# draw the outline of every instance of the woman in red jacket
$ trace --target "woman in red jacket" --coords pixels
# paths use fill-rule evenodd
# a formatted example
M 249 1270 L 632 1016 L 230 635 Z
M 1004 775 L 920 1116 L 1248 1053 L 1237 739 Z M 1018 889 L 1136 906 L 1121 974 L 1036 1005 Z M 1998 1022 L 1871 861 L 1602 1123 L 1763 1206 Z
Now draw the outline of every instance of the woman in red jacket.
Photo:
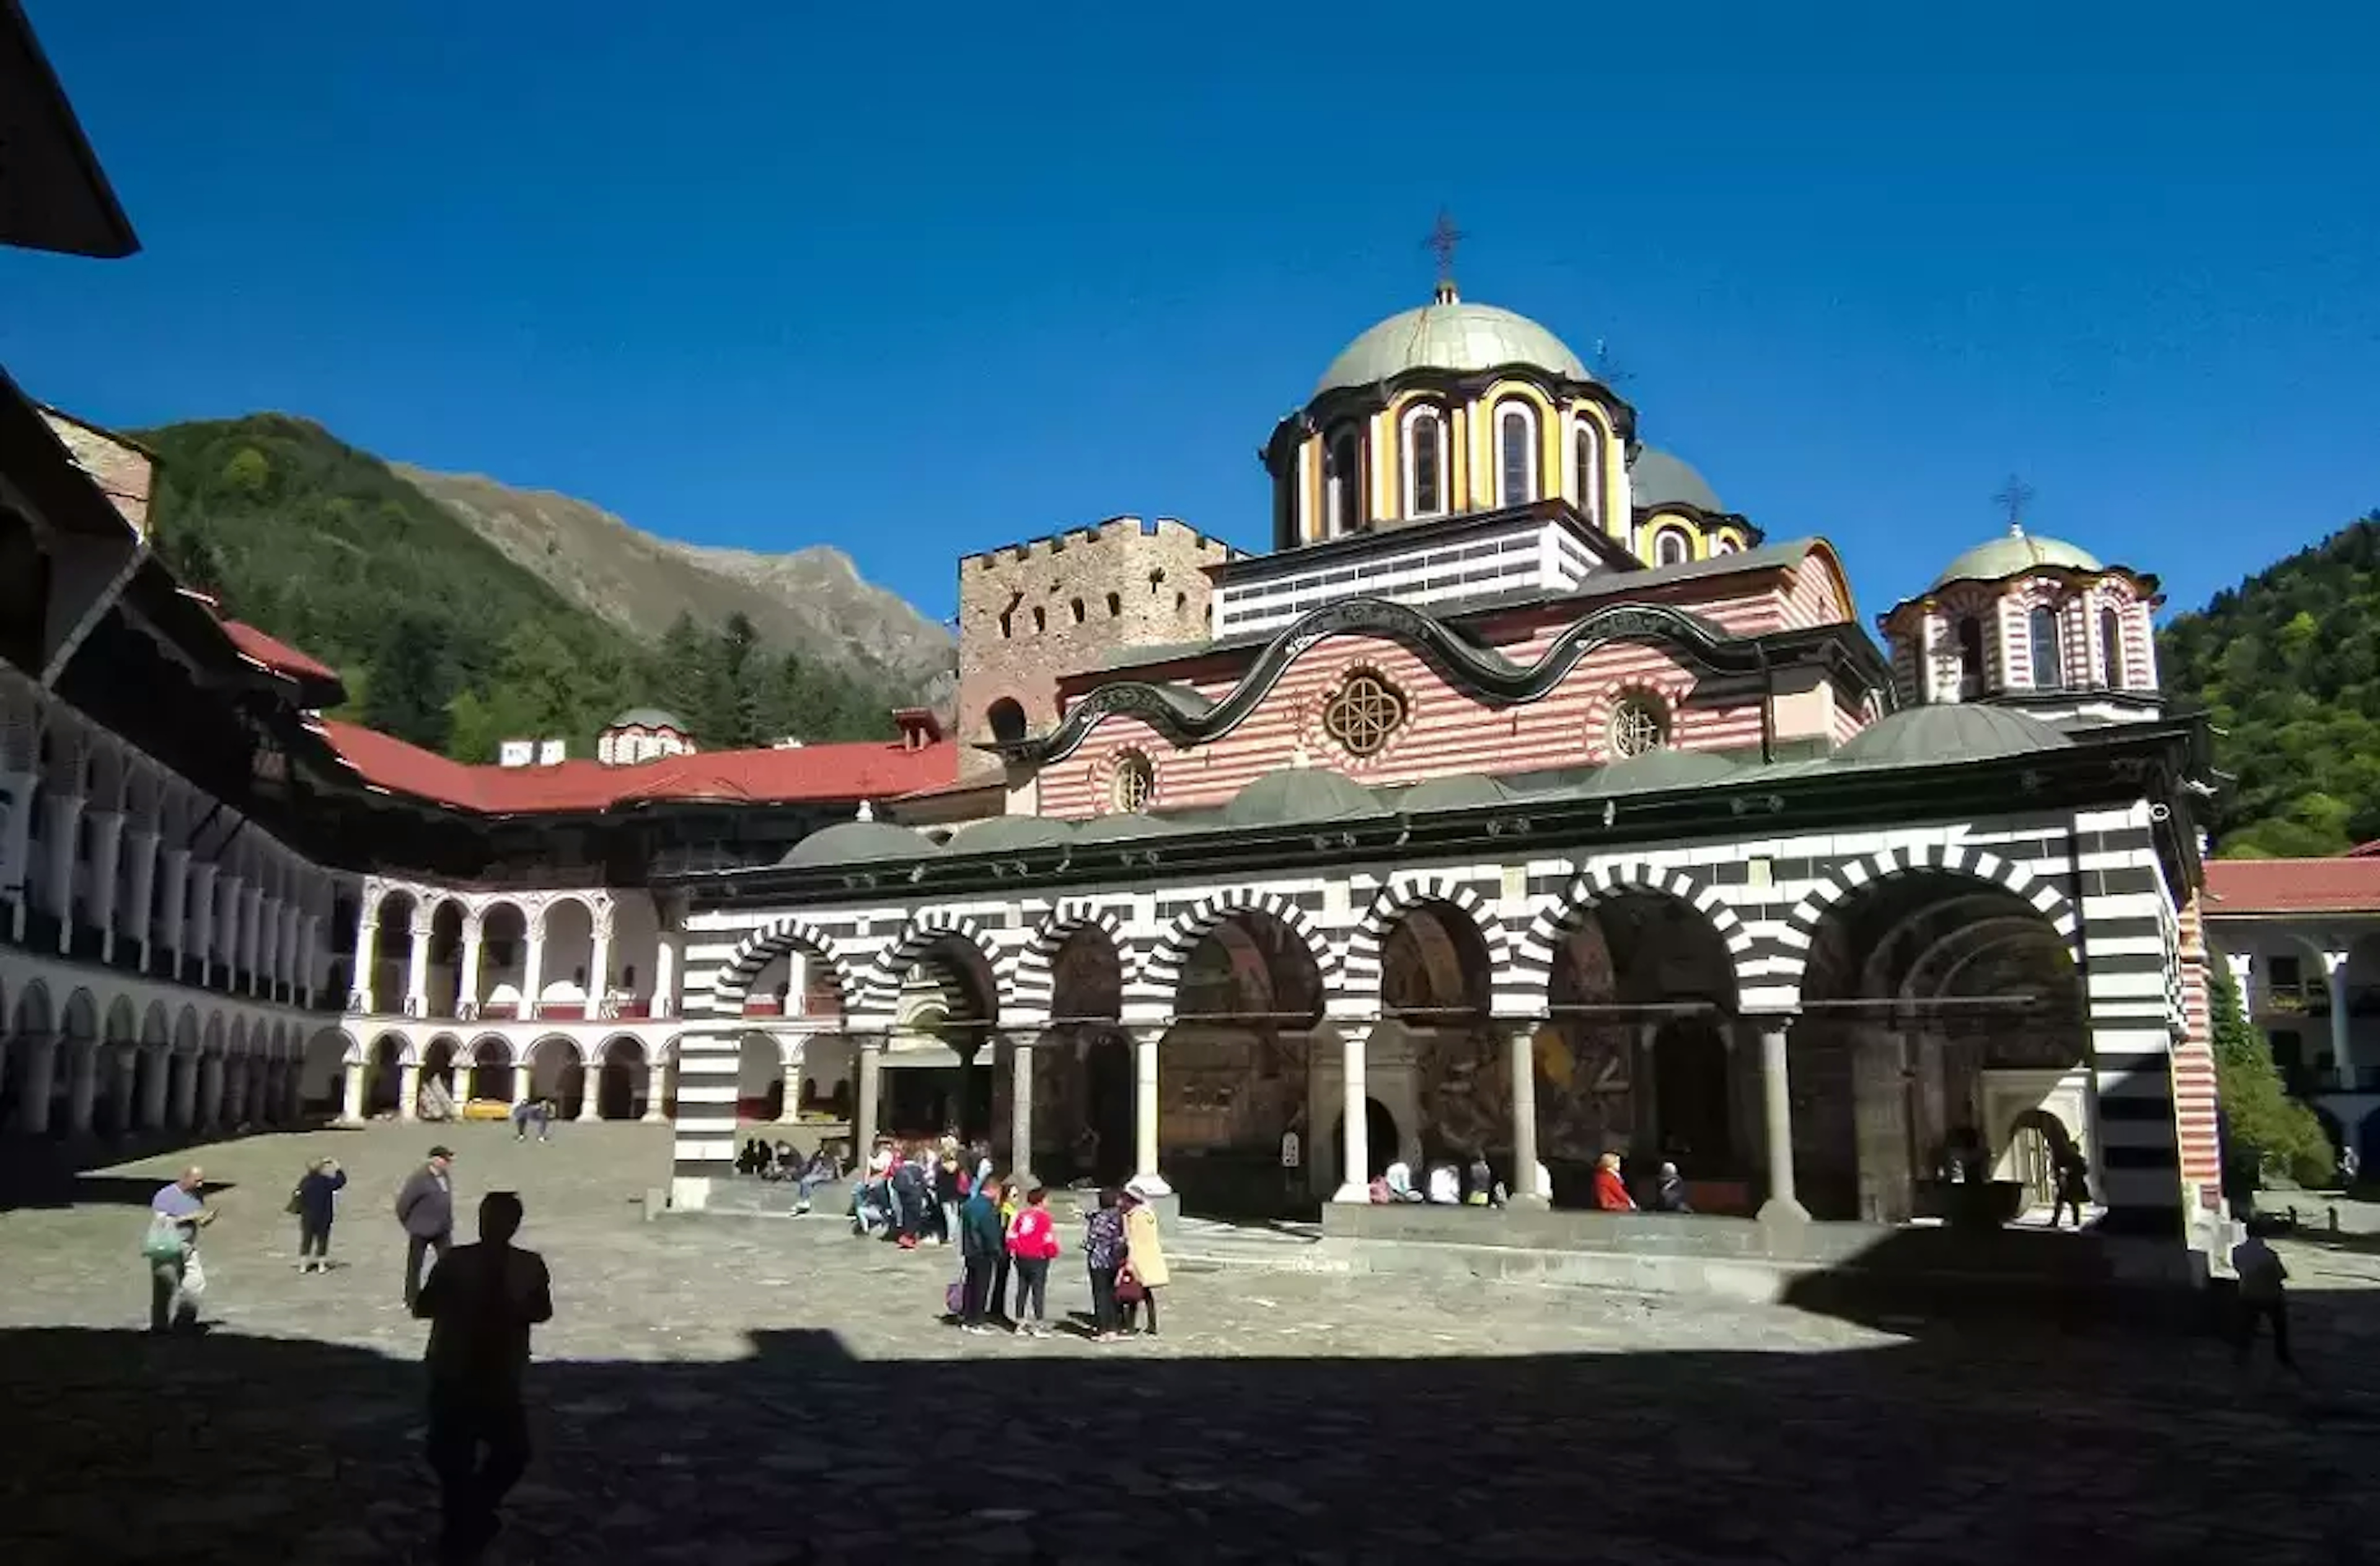
M 1007 1247 L 1015 1276 L 1015 1333 L 1047 1337 L 1050 1330 L 1046 1323 L 1046 1287 L 1050 1263 L 1060 1251 L 1053 1220 L 1046 1206 L 1047 1189 L 1038 1185 L 1028 1191 L 1007 1232 Z
M 1594 1190 L 1597 1209 L 1609 1211 L 1634 1211 L 1637 1206 L 1627 1189 L 1621 1173 L 1621 1157 L 1615 1152 L 1607 1152 L 1598 1158 L 1594 1181 Z

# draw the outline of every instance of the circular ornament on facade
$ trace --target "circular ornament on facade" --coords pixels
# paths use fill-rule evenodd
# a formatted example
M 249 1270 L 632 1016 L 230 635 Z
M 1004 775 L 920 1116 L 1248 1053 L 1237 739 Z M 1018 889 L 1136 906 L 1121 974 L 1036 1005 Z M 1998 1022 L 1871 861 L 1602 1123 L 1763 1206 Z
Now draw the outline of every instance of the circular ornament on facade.
M 1640 691 L 1627 693 L 1615 703 L 1609 723 L 1608 742 L 1611 755 L 1619 760 L 1643 755 L 1669 743 L 1670 725 L 1667 709 L 1658 697 Z
M 1110 807 L 1116 813 L 1129 814 L 1146 810 L 1156 796 L 1155 767 L 1145 753 L 1128 748 L 1118 755 L 1112 765 L 1109 794 Z
M 1406 720 L 1407 709 L 1404 698 L 1372 672 L 1359 670 L 1350 674 L 1326 705 L 1321 716 L 1325 732 L 1352 756 L 1366 759 L 1377 755 Z

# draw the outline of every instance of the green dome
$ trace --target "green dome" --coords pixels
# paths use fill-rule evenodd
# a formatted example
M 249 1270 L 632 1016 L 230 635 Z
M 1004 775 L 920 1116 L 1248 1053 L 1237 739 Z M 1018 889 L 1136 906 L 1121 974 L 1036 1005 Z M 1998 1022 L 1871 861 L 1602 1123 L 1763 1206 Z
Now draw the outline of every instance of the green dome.
M 1173 823 L 1142 813 L 1115 813 L 1099 817 L 1079 824 L 1074 831 L 1074 841 L 1079 844 L 1114 843 L 1170 834 L 1181 830 Z
M 1710 752 L 1662 746 L 1639 755 L 1609 763 L 1578 788 L 1578 795 L 1588 797 L 1684 788 L 1725 780 L 1742 771 L 1736 762 Z
M 1968 762 L 2070 747 L 2072 742 L 2066 734 L 2022 712 L 1987 704 L 1963 702 L 1916 707 L 1888 715 L 1837 747 L 1832 760 L 1850 765 L 1918 766 Z
M 1406 814 L 1461 809 L 1489 808 L 1510 803 L 1518 796 L 1512 790 L 1492 777 L 1477 774 L 1467 774 L 1427 781 L 1408 790 L 1395 802 L 1398 812 Z
M 1235 828 L 1257 828 L 1382 817 L 1390 813 L 1376 795 L 1346 776 L 1327 769 L 1292 767 L 1265 774 L 1241 788 L 1222 811 L 1223 825 Z
M 1933 589 L 1961 580 L 1998 581 L 2045 566 L 2095 572 L 2106 569 L 2101 562 L 2079 547 L 2062 540 L 2013 530 L 1962 552 L 1932 583 Z
M 1671 454 L 1651 446 L 1641 447 L 1630 467 L 1633 507 L 1643 511 L 1667 504 L 1682 504 L 1707 513 L 1721 514 L 1726 510 L 1712 488 L 1694 467 Z
M 1028 850 L 1063 846 L 1073 840 L 1074 831 L 1069 823 L 1054 819 L 1032 816 L 1010 815 L 967 823 L 957 829 L 944 846 L 947 853 L 976 854 Z
M 1317 385 L 1317 395 L 1336 389 L 1372 385 L 1408 370 L 1425 368 L 1470 372 L 1508 365 L 1531 366 L 1582 382 L 1593 379 L 1576 355 L 1549 331 L 1525 317 L 1491 306 L 1466 303 L 1451 297 L 1382 321 L 1355 338 L 1336 357 Z
M 783 868 L 819 867 L 932 856 L 941 852 L 935 844 L 916 831 L 885 822 L 851 820 L 821 829 L 794 845 L 778 862 Z

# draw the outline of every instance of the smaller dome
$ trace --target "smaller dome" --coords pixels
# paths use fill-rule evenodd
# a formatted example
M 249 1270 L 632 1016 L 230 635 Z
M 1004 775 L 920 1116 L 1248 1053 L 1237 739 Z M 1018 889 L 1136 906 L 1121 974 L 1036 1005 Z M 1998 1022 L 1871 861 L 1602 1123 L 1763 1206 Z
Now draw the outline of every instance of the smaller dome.
M 1462 809 L 1488 808 L 1507 804 L 1518 796 L 1515 792 L 1496 779 L 1481 774 L 1467 774 L 1427 781 L 1406 791 L 1395 803 L 1398 812 L 1407 814 Z
M 1075 835 L 1070 824 L 1060 819 L 1032 816 L 1010 815 L 967 823 L 954 831 L 945 846 L 948 853 L 967 854 L 1008 852 L 1065 846 Z
M 1690 787 L 1725 780 L 1742 771 L 1737 763 L 1711 752 L 1664 746 L 1607 765 L 1579 787 L 1577 794 L 1590 797 Z
M 1180 830 L 1175 824 L 1144 813 L 1111 813 L 1081 823 L 1074 829 L 1073 837 L 1076 844 L 1113 843 L 1171 834 Z
M 612 721 L 608 727 L 615 729 L 636 727 L 650 729 L 669 729 L 683 733 L 689 732 L 684 722 L 674 715 L 655 708 L 636 708 L 622 712 Z
M 1444 296 L 1439 302 L 1388 318 L 1361 334 L 1338 355 L 1318 382 L 1316 394 L 1378 383 L 1404 371 L 1420 369 L 1475 371 L 1513 365 L 1535 367 L 1575 382 L 1593 380 L 1579 358 L 1546 327 L 1512 311 Z
M 2082 549 L 2063 540 L 2013 529 L 2009 534 L 1988 540 L 1961 553 L 1931 583 L 1932 589 L 1963 580 L 1997 581 L 2044 567 L 2095 572 L 2107 569 L 2100 561 Z
M 931 840 L 912 830 L 874 819 L 840 822 L 817 832 L 794 845 L 778 862 L 781 868 L 805 868 L 928 857 L 942 852 Z
M 1292 767 L 1267 773 L 1243 787 L 1223 808 L 1223 825 L 1238 828 L 1257 828 L 1383 817 L 1389 813 L 1377 795 L 1344 775 L 1328 769 Z
M 1840 746 L 1833 754 L 1834 762 L 1853 765 L 1931 765 L 1966 762 L 2071 747 L 2070 737 L 2026 713 L 1987 704 L 1964 702 L 1915 707 L 1884 717 Z
M 1664 504 L 1683 504 L 1709 514 L 1724 514 L 1725 510 L 1718 495 L 1697 469 L 1672 454 L 1651 446 L 1641 447 L 1630 467 L 1633 506 L 1638 510 L 1649 510 Z

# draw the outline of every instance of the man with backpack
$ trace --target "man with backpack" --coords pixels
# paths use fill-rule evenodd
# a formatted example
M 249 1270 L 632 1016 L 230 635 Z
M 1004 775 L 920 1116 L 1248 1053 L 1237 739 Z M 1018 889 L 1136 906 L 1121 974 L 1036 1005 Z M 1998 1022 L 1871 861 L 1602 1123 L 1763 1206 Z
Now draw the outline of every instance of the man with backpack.
M 174 1182 L 161 1188 L 152 1197 L 150 1227 L 141 1249 L 151 1270 L 152 1291 L 151 1331 L 158 1333 L 198 1326 L 197 1302 L 206 1284 L 197 1251 L 197 1231 L 213 1222 L 216 1213 L 203 1200 L 203 1171 L 192 1164 Z

